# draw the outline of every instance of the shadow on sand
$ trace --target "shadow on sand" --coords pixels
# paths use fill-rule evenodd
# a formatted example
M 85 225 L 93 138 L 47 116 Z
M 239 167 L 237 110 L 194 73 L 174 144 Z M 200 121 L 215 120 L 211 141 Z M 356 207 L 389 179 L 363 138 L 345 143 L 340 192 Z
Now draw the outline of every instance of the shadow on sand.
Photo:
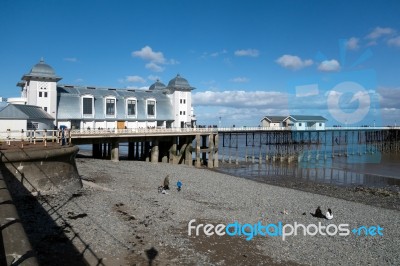
M 34 197 L 11 172 L 0 162 L 0 170 L 12 198 L 12 201 L 17 209 L 20 220 L 35 254 L 24 254 L 14 265 L 19 265 L 23 263 L 22 259 L 27 256 L 36 256 L 39 265 L 74 265 L 78 266 L 83 265 L 104 265 L 101 258 L 99 258 L 91 248 L 89 244 L 85 242 L 68 222 L 67 218 L 62 215 L 59 210 L 75 197 L 80 194 L 73 194 L 60 206 L 52 206 L 50 202 L 43 196 Z M 20 172 L 23 182 L 29 183 L 32 187 L 32 184 Z M 73 242 L 84 248 L 81 252 L 74 246 Z M 69 239 L 65 232 L 73 233 Z M 85 259 L 90 257 L 90 263 Z

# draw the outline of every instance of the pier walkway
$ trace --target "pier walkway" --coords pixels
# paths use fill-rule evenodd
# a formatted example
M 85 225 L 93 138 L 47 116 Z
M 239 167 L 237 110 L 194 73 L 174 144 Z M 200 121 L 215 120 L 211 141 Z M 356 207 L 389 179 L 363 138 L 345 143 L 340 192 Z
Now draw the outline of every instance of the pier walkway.
M 297 161 L 349 155 L 380 151 L 400 151 L 400 127 L 326 127 L 324 131 L 311 128 L 304 130 L 293 130 L 287 127 L 241 127 L 221 128 L 209 127 L 207 128 L 149 128 L 127 129 L 84 129 L 36 131 L 6 132 L 0 132 L 0 141 L 8 143 L 15 141 L 34 143 L 39 142 L 53 142 L 61 144 L 70 143 L 78 145 L 87 144 L 92 145 L 92 155 L 96 158 L 108 158 L 117 162 L 120 158 L 119 149 L 120 143 L 128 143 L 128 160 L 142 160 L 155 163 L 160 162 L 200 166 L 205 164 L 210 168 L 217 167 L 222 154 L 222 162 L 227 156 L 229 162 L 233 161 L 238 162 L 240 156 L 238 150 L 245 149 L 244 157 L 247 162 L 248 157 L 254 162 L 255 156 L 260 161 Z

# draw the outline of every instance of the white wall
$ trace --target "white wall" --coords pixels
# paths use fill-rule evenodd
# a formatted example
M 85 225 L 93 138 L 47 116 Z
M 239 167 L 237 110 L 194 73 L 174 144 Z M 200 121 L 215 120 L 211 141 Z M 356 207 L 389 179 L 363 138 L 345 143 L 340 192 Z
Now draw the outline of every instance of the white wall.
M 10 136 L 12 139 L 19 140 L 21 139 L 21 132 L 22 130 L 27 131 L 27 120 L 0 120 L 0 139 L 4 140 L 7 139 L 8 134 L 6 129 L 10 129 L 11 133 Z M 37 130 L 52 130 L 54 126 L 52 121 L 48 120 L 33 120 L 30 122 L 39 124 Z M 38 136 L 43 136 L 40 134 L 38 134 Z
M 186 123 L 191 123 L 192 117 L 191 118 L 192 110 L 192 106 L 191 91 L 175 91 L 172 95 L 171 104 L 172 102 L 174 118 L 175 120 L 173 124 L 172 123 L 173 127 L 181 127 L 181 123 L 182 121 L 186 127 Z
M 27 124 L 27 120 L 2 120 L 4 119 L 0 120 L 0 138 L 2 139 L 6 139 L 8 135 L 7 134 L 7 129 L 9 129 L 14 132 L 12 137 L 14 138 L 16 137 L 20 138 L 21 136 L 20 132 L 22 130 L 26 131 Z
M 57 93 L 56 86 L 57 88 L 57 83 L 53 81 L 49 81 L 29 80 L 29 86 L 27 86 L 27 105 L 35 105 L 43 108 L 46 107 L 48 112 L 53 118 L 56 118 L 57 104 Z M 47 92 L 47 97 L 43 97 L 45 92 Z M 40 90 L 42 93 L 42 97 L 39 97 Z M 41 88 L 46 88 L 43 90 L 39 89 Z

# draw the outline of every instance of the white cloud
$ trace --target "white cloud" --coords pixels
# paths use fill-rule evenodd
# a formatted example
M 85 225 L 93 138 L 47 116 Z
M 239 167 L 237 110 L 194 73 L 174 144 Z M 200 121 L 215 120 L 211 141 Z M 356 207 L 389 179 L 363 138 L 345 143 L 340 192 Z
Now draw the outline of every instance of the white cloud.
M 377 91 L 379 95 L 379 97 L 380 107 L 385 108 L 393 108 L 400 109 L 400 88 L 379 88 Z M 399 117 L 399 121 L 400 123 L 400 119 Z
M 161 64 L 165 63 L 166 60 L 162 52 L 157 52 L 153 51 L 151 47 L 147 46 L 146 46 L 141 49 L 142 50 L 132 52 L 132 56 L 134 57 L 138 57 L 144 60 L 156 63 L 160 63 Z
M 78 62 L 78 59 L 74 57 L 69 57 L 71 58 L 64 58 L 64 61 L 71 62 L 75 62 L 73 63 Z
M 253 108 L 258 107 L 271 108 L 275 108 L 280 109 L 287 105 L 287 96 L 283 93 L 279 92 L 263 91 L 252 91 L 248 92 L 244 91 L 207 91 L 203 92 L 199 92 L 192 95 L 193 102 L 195 106 L 211 106 L 241 108 Z
M 375 40 L 379 38 L 384 36 L 393 34 L 395 31 L 394 29 L 387 27 L 388 28 L 376 27 L 375 29 L 366 36 L 366 38 L 371 40 Z
M 227 52 L 227 50 L 223 49 L 223 50 L 218 52 L 214 52 L 209 55 L 212 57 L 216 57 L 222 54 L 226 54 Z
M 128 82 L 139 83 L 144 83 L 145 81 L 146 80 L 139 76 L 134 75 L 136 76 L 126 76 L 126 79 L 124 79 Z
M 400 47 L 400 36 L 399 36 L 389 39 L 387 43 L 389 44 L 387 45 L 393 46 Z
M 346 43 L 346 48 L 349 50 L 355 50 L 359 49 L 359 39 L 354 37 L 351 37 L 353 38 L 348 39 Z
M 230 80 L 231 81 L 237 83 L 244 83 L 249 81 L 249 79 L 245 77 L 237 77 Z
M 339 71 L 340 69 L 340 65 L 338 61 L 334 59 L 330 60 L 328 60 L 322 61 L 318 67 L 318 70 L 326 72 L 330 72 Z
M 160 72 L 164 71 L 165 68 L 164 68 L 157 64 L 153 62 L 149 62 L 151 63 L 147 63 L 145 66 L 145 68 L 155 72 Z
M 305 60 L 302 60 L 300 57 L 292 55 L 283 55 L 275 61 L 277 63 L 283 67 L 286 68 L 290 69 L 295 70 L 301 69 L 305 67 L 310 66 L 313 64 L 313 61 L 309 59 Z
M 238 50 L 233 53 L 237 56 L 241 56 L 258 57 L 259 55 L 259 51 L 256 49 L 248 49 L 244 50 Z
M 153 50 L 150 46 L 146 46 L 141 49 L 142 50 L 134 51 L 132 52 L 132 56 L 135 57 L 143 59 L 144 60 L 149 62 L 145 64 L 145 68 L 155 72 L 161 72 L 165 70 L 166 69 L 160 65 L 175 65 L 180 63 L 177 60 L 173 59 L 169 59 L 167 60 L 164 56 L 162 52 L 158 52 L 154 51 Z

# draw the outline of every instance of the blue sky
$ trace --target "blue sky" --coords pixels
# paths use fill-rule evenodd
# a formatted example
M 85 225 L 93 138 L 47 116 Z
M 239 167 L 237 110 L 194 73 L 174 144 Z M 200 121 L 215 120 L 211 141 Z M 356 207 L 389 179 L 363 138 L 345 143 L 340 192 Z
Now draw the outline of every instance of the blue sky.
M 55 69 L 63 84 L 88 85 L 122 88 L 146 88 L 158 78 L 166 84 L 178 73 L 187 79 L 192 86 L 197 88 L 193 92 L 194 105 L 199 124 L 243 125 L 256 126 L 264 115 L 305 114 L 325 115 L 331 124 L 347 123 L 351 125 L 400 123 L 400 1 L 173 1 L 106 1 L 40 0 L 34 1 L 0 0 L 0 56 L 1 60 L 0 83 L 0 97 L 17 97 L 21 94 L 15 84 L 42 58 Z M 346 88 L 342 92 L 338 105 L 346 119 L 338 119 L 326 104 L 331 89 L 345 81 L 361 84 L 368 97 L 362 96 L 354 98 Z M 318 90 L 319 96 L 310 98 L 297 98 L 296 90 L 310 88 Z M 357 119 L 351 119 L 352 114 L 361 115 L 354 110 L 367 106 L 371 107 Z

